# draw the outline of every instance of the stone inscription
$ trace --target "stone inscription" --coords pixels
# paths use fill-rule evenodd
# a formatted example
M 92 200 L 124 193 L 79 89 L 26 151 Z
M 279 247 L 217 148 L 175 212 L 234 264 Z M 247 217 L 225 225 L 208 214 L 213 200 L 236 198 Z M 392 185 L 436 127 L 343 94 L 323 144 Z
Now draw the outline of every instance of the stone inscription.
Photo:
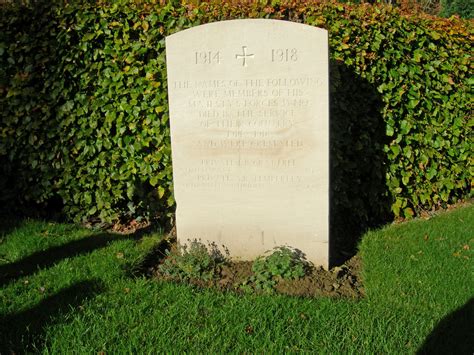
M 327 267 L 328 217 L 328 115 L 327 35 L 325 31 L 307 26 L 271 20 L 236 20 L 201 26 L 181 32 L 167 38 L 168 82 L 175 196 L 177 203 L 177 226 L 178 240 L 197 239 L 222 243 L 231 251 L 231 255 L 245 259 L 257 256 L 277 245 L 288 245 L 301 249 L 314 262 Z M 322 49 L 315 47 L 318 41 L 323 43 Z M 285 232 L 292 229 L 293 236 L 288 237 Z
M 271 49 L 271 62 L 296 62 L 298 59 L 298 52 L 297 48 L 287 48 L 283 49 Z M 202 65 L 211 64 L 219 64 L 222 62 L 220 60 L 221 56 L 220 51 L 195 51 L 195 64 L 204 64 Z M 247 58 L 254 58 L 254 54 L 247 54 L 247 46 L 242 46 L 242 54 L 236 54 L 234 58 L 242 60 L 242 66 L 247 67 Z
M 296 159 L 271 159 L 274 154 L 282 154 L 282 150 L 293 151 L 305 149 L 304 139 L 290 139 L 287 134 L 298 125 L 304 125 L 306 120 L 301 120 L 300 110 L 309 107 L 311 93 L 324 84 L 321 78 L 282 78 L 278 78 L 200 80 L 196 81 L 176 81 L 171 84 L 178 94 L 188 97 L 187 108 L 193 110 L 195 114 L 187 116 L 189 126 L 195 126 L 197 130 L 206 130 L 211 138 L 195 140 L 192 145 L 193 150 L 217 150 L 235 155 L 243 153 L 253 155 L 253 159 L 231 159 L 227 158 L 201 159 L 200 167 L 186 168 L 184 172 L 187 178 L 184 186 L 188 188 L 221 188 L 224 184 L 237 189 L 259 189 L 268 184 L 274 185 L 292 183 L 296 189 L 310 189 L 315 187 L 317 180 L 314 169 L 307 168 L 304 175 L 285 174 L 259 175 L 229 175 L 237 168 L 244 169 L 248 167 L 281 170 L 296 167 Z M 286 51 L 287 56 L 297 52 L 296 48 L 292 52 Z M 279 54 L 284 57 L 284 51 Z M 272 62 L 274 54 L 272 49 Z

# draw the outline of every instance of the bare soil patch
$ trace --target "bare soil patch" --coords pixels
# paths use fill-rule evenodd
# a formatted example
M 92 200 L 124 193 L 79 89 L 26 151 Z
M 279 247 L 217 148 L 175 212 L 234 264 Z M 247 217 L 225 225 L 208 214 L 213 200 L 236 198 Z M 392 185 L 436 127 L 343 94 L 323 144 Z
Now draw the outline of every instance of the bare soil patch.
M 359 298 L 364 297 L 364 291 L 361 279 L 361 262 L 360 257 L 356 255 L 341 265 L 328 270 L 318 267 L 310 267 L 305 276 L 298 279 L 292 279 L 274 278 L 275 284 L 273 288 L 274 293 L 300 297 L 328 297 Z M 200 288 L 212 288 L 224 292 L 230 291 L 240 293 L 263 293 L 264 291 L 253 288 L 250 280 L 254 274 L 252 267 L 252 261 L 245 261 L 235 262 L 227 260 L 215 268 L 213 277 L 207 280 L 199 278 L 183 278 L 167 275 L 161 271 L 160 267 L 168 258 L 172 258 L 173 254 L 178 252 L 175 241 L 166 246 L 160 245 L 155 252 L 158 257 L 149 258 L 149 260 L 160 260 L 154 265 L 147 264 L 147 275 L 152 278 L 174 282 L 191 284 Z

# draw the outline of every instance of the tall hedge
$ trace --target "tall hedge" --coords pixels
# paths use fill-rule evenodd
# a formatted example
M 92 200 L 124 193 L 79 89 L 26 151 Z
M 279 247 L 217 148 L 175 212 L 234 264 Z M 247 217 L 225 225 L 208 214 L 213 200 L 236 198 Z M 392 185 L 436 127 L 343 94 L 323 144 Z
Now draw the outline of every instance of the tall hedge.
M 471 19 L 474 17 L 474 2 L 471 0 L 441 0 L 441 16 L 448 17 L 454 15 L 458 15 L 462 17 L 462 18 Z
M 1 200 L 42 203 L 61 198 L 65 214 L 76 221 L 91 219 L 110 221 L 128 217 L 171 217 L 174 209 L 169 133 L 164 36 L 184 29 L 209 22 L 240 18 L 269 18 L 289 20 L 326 28 L 330 36 L 330 53 L 333 79 L 331 111 L 346 123 L 338 126 L 347 140 L 333 149 L 333 170 L 343 172 L 340 183 L 351 184 L 350 189 L 334 187 L 340 205 L 358 214 L 357 203 L 367 206 L 376 203 L 378 193 L 386 198 L 388 206 L 395 216 L 409 217 L 420 211 L 438 208 L 470 196 L 473 177 L 473 155 L 471 107 L 472 81 L 471 47 L 473 36 L 471 23 L 456 19 L 429 19 L 403 16 L 393 7 L 381 5 L 352 5 L 318 1 L 218 2 L 136 2 L 122 0 L 101 2 L 85 1 L 52 4 L 39 2 L 29 7 L 3 6 L 0 10 L 0 176 Z M 385 190 L 370 195 L 371 179 L 382 179 Z M 359 82 L 374 90 L 366 95 L 358 90 Z M 379 159 L 373 160 L 366 149 L 377 149 Z M 366 220 L 372 210 L 366 208 Z

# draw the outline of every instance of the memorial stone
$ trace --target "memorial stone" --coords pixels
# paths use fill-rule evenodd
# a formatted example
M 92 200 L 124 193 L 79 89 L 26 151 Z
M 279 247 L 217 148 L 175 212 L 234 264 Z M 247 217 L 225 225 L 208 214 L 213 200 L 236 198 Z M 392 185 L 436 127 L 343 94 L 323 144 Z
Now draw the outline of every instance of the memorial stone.
M 328 31 L 306 25 L 278 20 L 248 19 L 217 22 L 199 26 L 176 33 L 166 38 L 166 46 L 169 104 L 175 198 L 177 206 L 176 217 L 177 239 L 183 245 L 192 239 L 227 247 L 232 258 L 244 260 L 252 259 L 278 246 L 290 246 L 303 252 L 314 264 L 328 267 L 329 251 L 329 109 L 328 86 Z

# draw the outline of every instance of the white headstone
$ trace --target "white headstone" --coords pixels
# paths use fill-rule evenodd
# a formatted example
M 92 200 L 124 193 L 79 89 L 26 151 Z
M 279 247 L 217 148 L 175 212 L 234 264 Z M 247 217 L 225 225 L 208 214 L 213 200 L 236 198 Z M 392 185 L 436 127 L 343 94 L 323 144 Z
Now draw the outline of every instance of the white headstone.
M 329 243 L 329 109 L 328 86 L 328 31 L 306 25 L 276 20 L 248 19 L 212 23 L 181 31 L 166 38 L 169 104 L 175 198 L 177 203 L 176 224 L 178 241 L 183 244 L 195 239 L 226 246 L 232 257 L 243 260 L 252 259 L 277 246 L 288 246 L 301 250 L 314 264 L 328 267 Z

